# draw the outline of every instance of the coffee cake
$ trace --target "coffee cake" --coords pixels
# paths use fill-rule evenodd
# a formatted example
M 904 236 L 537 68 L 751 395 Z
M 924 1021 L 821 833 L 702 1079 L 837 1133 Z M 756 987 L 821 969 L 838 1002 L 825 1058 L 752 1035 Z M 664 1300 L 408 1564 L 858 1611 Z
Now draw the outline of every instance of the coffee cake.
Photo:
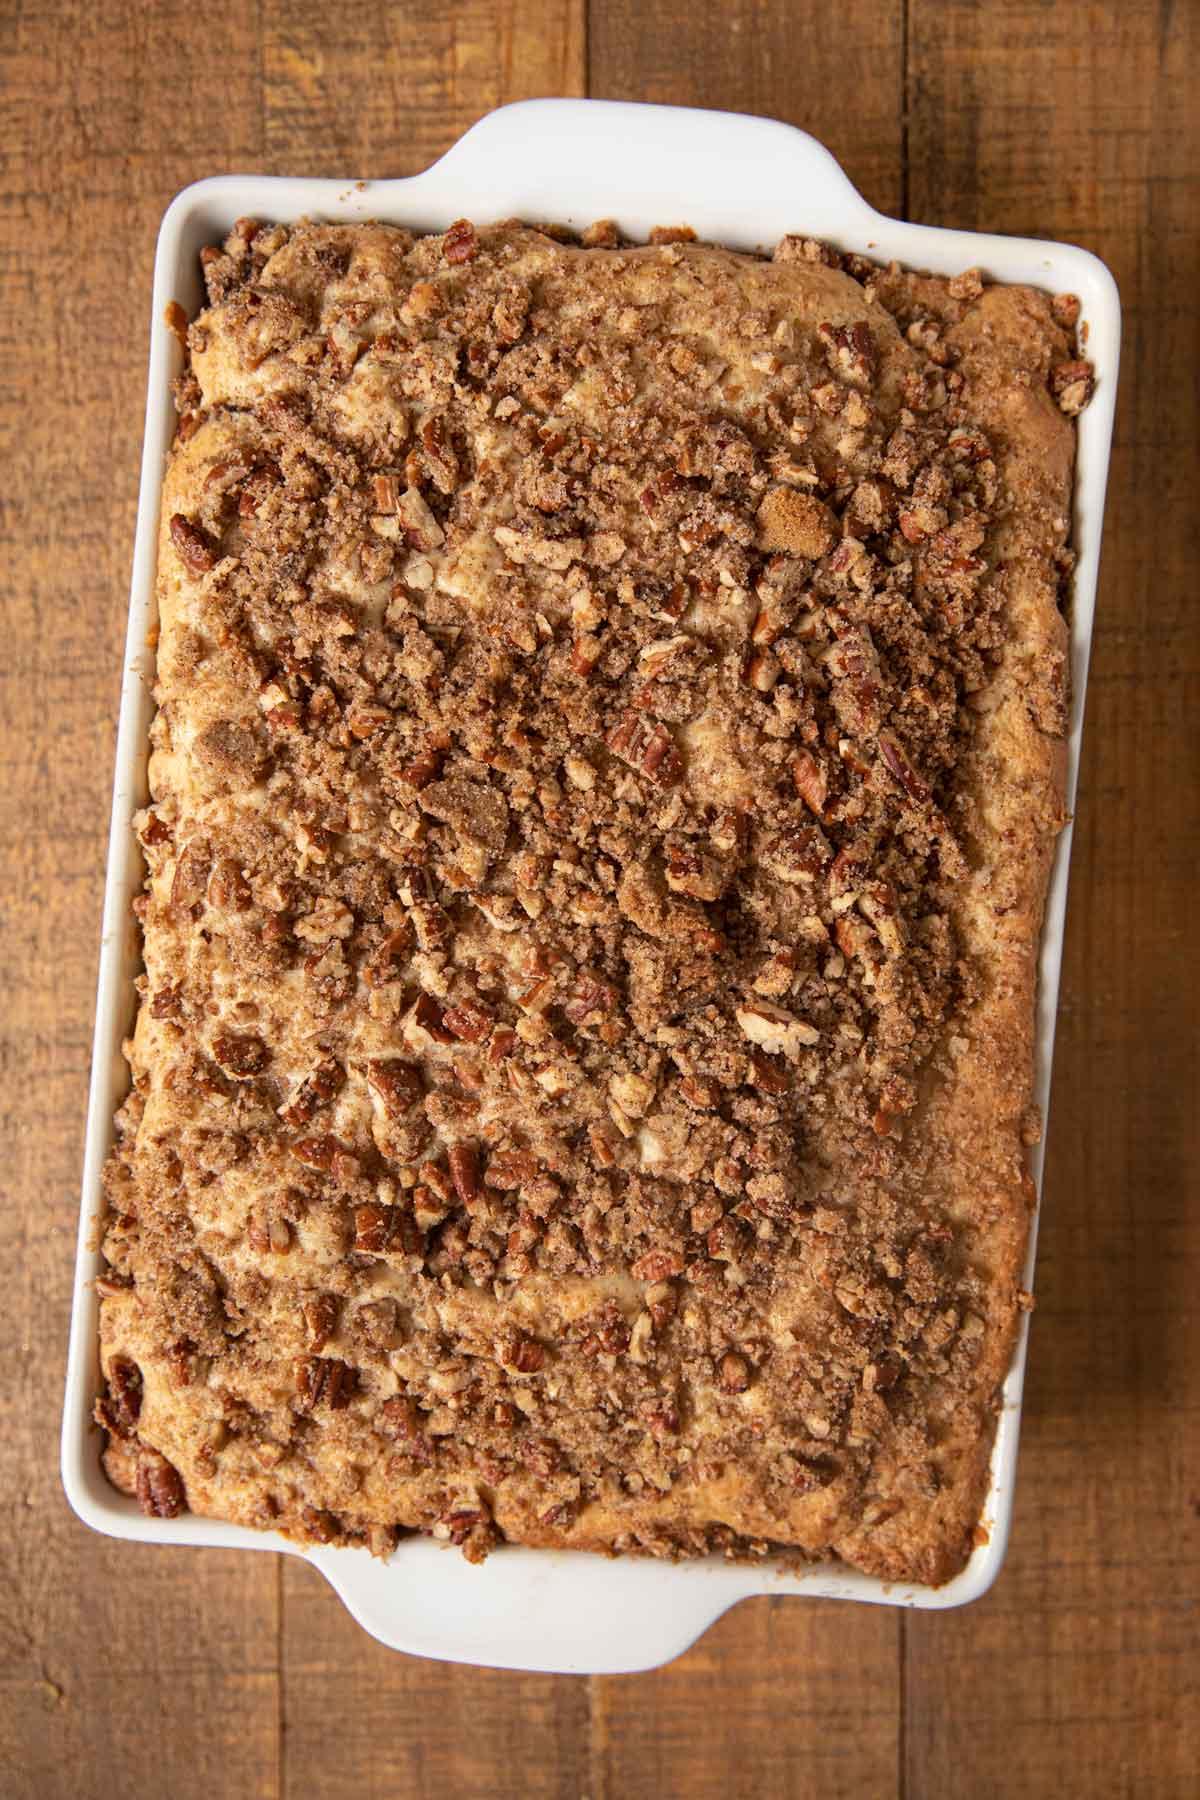
M 1069 297 L 912 274 L 789 237 L 766 259 L 698 244 L 681 228 L 634 249 L 604 222 L 581 238 L 513 223 L 418 237 L 394 226 L 242 223 L 203 259 L 210 303 L 188 328 L 160 534 L 158 666 L 140 915 L 145 957 L 127 1098 L 107 1172 L 101 1319 L 106 1470 L 153 1515 L 193 1512 L 386 1551 L 405 1530 L 431 1531 L 479 1561 L 500 1540 L 621 1552 L 833 1555 L 879 1576 L 940 1583 L 962 1567 L 978 1524 L 999 1391 L 1013 1348 L 1028 1223 L 1034 987 L 1040 917 L 1063 801 L 1072 418 L 1091 392 Z

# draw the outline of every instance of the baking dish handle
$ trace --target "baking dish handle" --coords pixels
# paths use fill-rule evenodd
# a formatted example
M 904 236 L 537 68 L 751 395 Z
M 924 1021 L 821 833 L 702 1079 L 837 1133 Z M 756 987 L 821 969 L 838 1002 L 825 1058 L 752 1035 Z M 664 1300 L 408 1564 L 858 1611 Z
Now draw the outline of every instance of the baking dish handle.
M 643 237 L 656 225 L 688 224 L 700 235 L 747 248 L 770 245 L 779 239 L 779 179 L 794 187 L 797 224 L 809 232 L 837 239 L 852 225 L 860 230 L 877 216 L 854 188 L 830 152 L 807 133 L 775 120 L 687 108 L 596 100 L 544 99 L 513 103 L 486 115 L 411 187 L 415 193 L 426 183 L 443 197 L 460 195 L 462 212 L 478 218 L 480 193 L 489 195 L 493 217 L 509 213 L 577 226 L 612 214 L 614 193 L 636 194 L 634 206 L 623 205 L 618 223 L 634 237 Z M 764 168 L 771 170 L 771 181 L 753 179 Z
M 689 1582 L 680 1582 L 674 1564 L 508 1546 L 475 1568 L 446 1546 L 415 1538 L 404 1541 L 386 1570 L 365 1551 L 341 1549 L 313 1551 L 307 1559 L 319 1568 L 357 1622 L 382 1644 L 414 1654 L 493 1667 L 564 1673 L 629 1673 L 663 1665 L 687 1649 L 732 1605 L 756 1591 L 756 1572 L 713 1560 L 691 1565 Z

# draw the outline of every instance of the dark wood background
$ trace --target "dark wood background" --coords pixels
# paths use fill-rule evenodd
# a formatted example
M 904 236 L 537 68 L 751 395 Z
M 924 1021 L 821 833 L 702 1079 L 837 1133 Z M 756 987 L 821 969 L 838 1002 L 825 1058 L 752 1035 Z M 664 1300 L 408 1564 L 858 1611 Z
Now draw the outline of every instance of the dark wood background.
M 4 870 L 0 1029 L 0 1506 L 0 1790 L 34 1797 L 415 1796 L 637 1800 L 644 1796 L 1192 1796 L 1200 1770 L 1197 1091 L 1198 605 L 1197 319 L 1199 6 L 1188 0 L 553 0 L 71 0 L 3 0 L 0 240 L 0 834 Z M 496 103 L 546 92 L 646 99 L 764 112 L 824 138 L 874 204 L 927 222 L 1074 239 L 1114 269 L 1125 301 L 1125 356 L 1085 749 L 1019 1497 L 1010 1563 L 991 1596 L 948 1616 L 767 1599 L 740 1606 L 670 1668 L 632 1678 L 553 1678 L 453 1668 L 388 1654 L 359 1631 L 317 1574 L 298 1560 L 124 1546 L 89 1534 L 68 1511 L 58 1484 L 57 1442 L 118 687 L 133 533 L 154 235 L 166 201 L 185 182 L 222 170 L 377 176 L 415 173 Z

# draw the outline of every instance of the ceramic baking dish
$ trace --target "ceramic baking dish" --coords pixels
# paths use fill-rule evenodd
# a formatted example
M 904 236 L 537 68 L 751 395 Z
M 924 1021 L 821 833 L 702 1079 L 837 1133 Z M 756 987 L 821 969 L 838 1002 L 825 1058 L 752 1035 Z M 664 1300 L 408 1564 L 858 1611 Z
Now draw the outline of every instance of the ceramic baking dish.
M 406 1539 L 386 1565 L 362 1550 L 332 1547 L 303 1551 L 277 1536 L 188 1515 L 169 1521 L 147 1518 L 103 1478 L 91 1408 L 97 1385 L 97 1223 L 101 1172 L 112 1138 L 112 1116 L 128 1085 L 120 1044 L 133 1023 L 139 951 L 129 907 L 144 873 L 131 815 L 146 799 L 147 740 L 152 708 L 155 548 L 163 469 L 175 419 L 168 386 L 182 355 L 163 313 L 173 298 L 193 313 L 202 297 L 197 253 L 244 215 L 284 221 L 313 215 L 339 221 L 376 218 L 439 231 L 460 215 L 482 222 L 514 215 L 577 227 L 611 216 L 635 239 L 657 224 L 687 222 L 702 238 L 753 251 L 797 230 L 874 257 L 949 275 L 976 264 L 994 279 L 1077 293 L 1097 381 L 1095 398 L 1080 418 L 1074 528 L 1078 556 L 1071 621 L 1073 696 L 1067 805 L 1074 800 L 1119 352 L 1119 303 L 1113 279 L 1097 258 L 1073 246 L 916 226 L 879 215 L 857 193 L 828 151 L 806 134 L 774 121 L 695 110 L 576 100 L 540 100 L 507 107 L 486 116 L 433 167 L 411 179 L 363 183 L 231 176 L 198 182 L 174 199 L 160 227 L 154 276 L 148 397 L 125 671 L 122 691 L 62 1450 L 65 1492 L 81 1520 L 102 1533 L 145 1542 L 307 1554 L 365 1629 L 389 1646 L 432 1657 L 498 1666 L 579 1673 L 651 1668 L 678 1654 L 735 1601 L 757 1594 L 816 1596 L 934 1609 L 956 1606 L 982 1595 L 999 1571 L 1009 1533 L 1026 1344 L 1024 1328 L 1006 1384 L 983 1520 L 988 1535 L 959 1576 L 940 1589 L 891 1585 L 832 1564 L 789 1575 L 772 1562 L 737 1567 L 716 1559 L 679 1564 L 507 1547 L 478 1568 L 426 1538 Z M 1071 833 L 1060 838 L 1049 895 L 1040 964 L 1037 1100 L 1047 1108 Z

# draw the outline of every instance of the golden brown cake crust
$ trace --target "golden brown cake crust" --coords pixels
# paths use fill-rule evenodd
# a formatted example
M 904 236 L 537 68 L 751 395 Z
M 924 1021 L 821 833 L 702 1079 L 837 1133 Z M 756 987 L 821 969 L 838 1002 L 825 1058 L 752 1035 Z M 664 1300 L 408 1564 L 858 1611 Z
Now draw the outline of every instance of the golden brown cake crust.
M 941 1582 L 963 1565 L 981 1507 L 998 1393 L 1012 1350 L 1031 1197 L 1028 1175 L 1036 941 L 1063 793 L 1071 423 L 1091 378 L 1071 357 L 1068 311 L 1037 291 L 913 276 L 787 238 L 768 261 L 685 242 L 582 248 L 518 224 L 418 238 L 390 226 L 246 225 L 205 257 L 211 304 L 192 326 L 160 533 L 158 679 L 142 917 L 146 970 L 108 1193 L 101 1323 L 109 1474 L 158 1514 L 190 1509 L 323 1541 L 429 1529 L 479 1559 L 496 1540 L 670 1554 L 790 1548 L 894 1578 Z

